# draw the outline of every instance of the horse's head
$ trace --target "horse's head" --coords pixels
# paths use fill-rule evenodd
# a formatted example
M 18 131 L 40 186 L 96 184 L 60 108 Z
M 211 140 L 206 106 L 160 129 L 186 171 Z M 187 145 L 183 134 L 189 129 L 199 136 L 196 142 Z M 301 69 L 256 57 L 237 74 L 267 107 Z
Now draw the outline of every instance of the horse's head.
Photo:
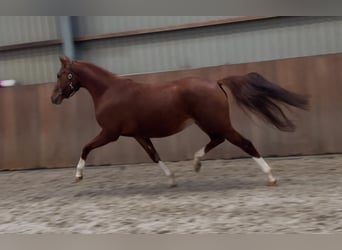
M 64 57 L 60 57 L 61 67 L 58 73 L 57 74 L 57 82 L 52 94 L 51 99 L 52 103 L 55 104 L 61 104 L 63 100 L 63 99 L 68 98 L 72 96 L 79 90 L 80 86 L 79 82 L 77 78 L 73 72 L 73 61 L 72 61 L 67 57 L 62 56 Z

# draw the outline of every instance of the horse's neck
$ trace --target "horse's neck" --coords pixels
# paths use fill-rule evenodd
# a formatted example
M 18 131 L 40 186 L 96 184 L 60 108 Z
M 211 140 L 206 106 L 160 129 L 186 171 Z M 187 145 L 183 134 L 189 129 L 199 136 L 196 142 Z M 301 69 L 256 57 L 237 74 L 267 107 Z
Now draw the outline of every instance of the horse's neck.
M 109 87 L 113 87 L 114 83 L 118 77 L 110 72 L 93 65 L 86 64 L 80 65 L 78 68 L 79 73 L 80 77 L 80 81 L 81 87 L 83 87 L 88 90 L 88 91 L 92 97 L 94 102 L 96 103 L 106 91 Z

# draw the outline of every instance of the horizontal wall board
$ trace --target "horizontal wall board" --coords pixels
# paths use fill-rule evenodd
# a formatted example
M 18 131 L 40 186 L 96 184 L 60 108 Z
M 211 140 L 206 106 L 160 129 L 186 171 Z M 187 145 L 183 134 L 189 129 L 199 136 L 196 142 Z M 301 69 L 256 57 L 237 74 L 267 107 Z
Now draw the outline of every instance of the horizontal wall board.
M 205 77 L 212 80 L 217 80 L 229 75 L 244 74 L 253 71 L 259 72 L 267 78 L 288 89 L 311 97 L 311 110 L 290 112 L 290 116 L 298 126 L 296 132 L 292 133 L 281 132 L 260 121 L 256 117 L 249 118 L 236 106 L 229 92 L 229 102 L 233 126 L 246 137 L 252 141 L 263 156 L 278 156 L 332 153 L 342 153 L 342 134 L 340 130 L 342 123 L 340 112 L 342 108 L 342 99 L 340 95 L 342 91 L 342 53 L 336 54 L 231 65 L 226 65 L 188 70 L 137 75 L 130 77 L 139 82 L 157 84 L 162 81 L 167 81 L 188 76 L 194 76 Z M 40 167 L 44 168 L 74 166 L 78 161 L 83 146 L 101 130 L 95 121 L 93 104 L 88 93 L 83 89 L 72 98 L 57 106 L 51 104 L 50 97 L 54 84 L 27 85 L 0 89 L 0 169 L 24 169 Z M 208 141 L 207 136 L 197 127 L 193 125 L 177 135 L 153 140 L 162 158 L 167 161 L 175 161 L 193 158 L 193 153 L 205 145 Z M 88 163 L 96 165 L 150 162 L 145 152 L 133 139 L 122 137 L 116 142 L 95 150 L 90 155 Z M 246 157 L 245 153 L 226 141 L 207 155 L 206 159 L 217 158 Z M 121 114 L 114 114 L 113 119 Z

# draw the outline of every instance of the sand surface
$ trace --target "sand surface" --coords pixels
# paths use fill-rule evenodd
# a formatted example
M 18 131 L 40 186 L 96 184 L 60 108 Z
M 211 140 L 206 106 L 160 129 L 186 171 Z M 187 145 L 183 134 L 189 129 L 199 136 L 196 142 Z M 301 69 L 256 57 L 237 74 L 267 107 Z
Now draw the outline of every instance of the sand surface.
M 265 159 L 272 167 L 280 184 L 276 187 L 266 187 L 266 177 L 252 159 L 220 160 L 203 161 L 201 172 L 195 174 L 191 161 L 167 162 L 167 166 L 175 172 L 178 184 L 177 188 L 169 188 L 167 178 L 155 163 L 119 166 L 86 167 L 84 181 L 74 184 L 74 168 L 23 171 L 0 171 L 0 233 L 161 233 L 315 233 L 327 233 L 342 232 L 342 155 L 315 156 L 278 158 Z

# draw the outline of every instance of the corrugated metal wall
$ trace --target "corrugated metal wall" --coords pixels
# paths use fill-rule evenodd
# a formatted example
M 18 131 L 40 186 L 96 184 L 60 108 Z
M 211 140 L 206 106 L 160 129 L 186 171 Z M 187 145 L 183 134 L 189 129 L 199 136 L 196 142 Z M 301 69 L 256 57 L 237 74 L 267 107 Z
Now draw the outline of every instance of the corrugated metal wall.
M 62 54 L 61 46 L 48 46 L 48 47 L 24 49 L 5 51 L 0 51 L 0 80 L 12 79 L 16 80 L 19 84 L 31 84 L 56 81 L 56 72 L 59 66 L 58 55 Z M 26 43 L 58 39 L 60 38 L 59 22 L 58 17 L 52 16 L 0 16 L 0 46 L 12 45 Z
M 48 40 L 52 39 L 56 39 L 60 37 L 58 18 L 54 16 L 0 16 L 0 46 L 13 44 L 30 42 Z
M 284 17 L 275 19 L 220 25 L 216 26 L 136 36 L 78 43 L 77 48 L 81 59 L 89 60 L 120 74 L 129 74 L 175 70 L 218 65 L 260 61 L 296 57 L 342 52 L 342 17 Z
M 342 17 L 281 17 L 270 19 L 218 25 L 213 26 L 125 37 L 76 43 L 78 59 L 88 60 L 115 72 L 119 74 L 136 74 L 140 73 L 165 71 L 250 62 L 342 52 Z M 58 57 L 62 52 L 60 45 L 42 48 L 0 52 L 0 79 L 14 79 L 23 84 L 28 84 L 55 81 L 55 76 L 59 66 Z M 90 35 L 139 29 L 150 28 L 227 18 L 228 16 L 130 16 L 99 17 L 75 17 L 76 35 Z M 60 38 L 59 23 L 58 17 L 0 17 L 0 46 L 12 44 Z
M 10 79 L 14 79 L 20 84 L 30 84 L 52 82 L 56 82 L 56 74 L 60 64 L 57 56 L 63 54 L 61 46 L 48 46 L 50 47 L 42 48 L 28 49 L 16 51 L 0 52 L 0 80 Z

